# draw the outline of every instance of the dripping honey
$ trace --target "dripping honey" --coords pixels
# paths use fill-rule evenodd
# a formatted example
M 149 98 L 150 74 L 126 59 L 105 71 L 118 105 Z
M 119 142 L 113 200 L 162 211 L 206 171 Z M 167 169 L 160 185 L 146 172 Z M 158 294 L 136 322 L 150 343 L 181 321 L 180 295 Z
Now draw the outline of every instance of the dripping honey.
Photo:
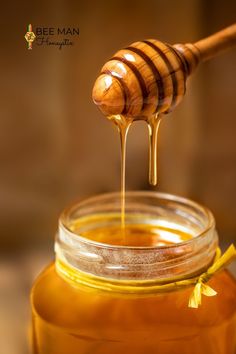
M 129 129 L 131 125 L 134 121 L 134 119 L 130 117 L 122 115 L 114 115 L 116 116 L 107 117 L 118 127 L 118 131 L 120 136 L 121 160 L 121 226 L 123 230 L 123 237 L 125 237 L 125 186 L 125 182 L 126 174 L 125 176 L 126 166 L 126 155 L 127 137 Z M 145 119 L 147 123 L 148 127 L 149 139 L 149 183 L 154 186 L 157 184 L 157 151 L 158 133 L 160 122 L 160 118 L 158 114 L 149 116 Z

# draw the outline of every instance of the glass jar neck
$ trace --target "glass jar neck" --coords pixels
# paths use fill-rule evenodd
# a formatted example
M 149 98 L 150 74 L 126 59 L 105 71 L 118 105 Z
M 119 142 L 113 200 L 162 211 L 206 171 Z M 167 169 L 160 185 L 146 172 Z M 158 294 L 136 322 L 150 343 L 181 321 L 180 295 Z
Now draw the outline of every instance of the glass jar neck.
M 80 272 L 92 277 L 104 278 L 108 281 L 154 281 L 167 282 L 171 280 L 188 278 L 201 273 L 212 263 L 218 243 L 218 238 L 215 228 L 215 221 L 210 211 L 198 204 L 187 199 L 162 193 L 150 192 L 127 192 L 126 199 L 126 225 L 139 224 L 153 225 L 158 229 L 159 227 L 187 233 L 192 236 L 189 240 L 161 246 L 152 245 L 143 247 L 139 246 L 119 245 L 99 242 L 86 238 L 83 234 L 88 230 L 95 230 L 105 226 L 118 225 L 120 221 L 120 193 L 114 193 L 93 197 L 75 205 L 64 211 L 59 220 L 59 229 L 55 244 L 56 259 L 57 269 L 59 273 L 69 267 L 75 273 Z M 78 225 L 75 230 L 74 224 Z

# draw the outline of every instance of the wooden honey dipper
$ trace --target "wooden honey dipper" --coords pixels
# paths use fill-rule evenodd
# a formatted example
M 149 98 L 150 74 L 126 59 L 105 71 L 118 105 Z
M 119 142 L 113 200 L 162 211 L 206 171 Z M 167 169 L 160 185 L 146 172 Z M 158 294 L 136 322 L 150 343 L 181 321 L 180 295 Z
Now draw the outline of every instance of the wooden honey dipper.
M 143 119 L 147 120 L 151 116 L 172 111 L 180 102 L 185 94 L 187 77 L 193 72 L 200 62 L 206 61 L 220 53 L 226 49 L 236 45 L 236 24 L 235 24 L 193 44 L 176 44 L 172 46 L 168 44 L 153 39 L 136 42 L 125 48 L 118 51 L 103 67 L 100 74 L 95 83 L 93 90 L 93 99 L 95 103 L 106 116 L 120 115 L 134 119 Z

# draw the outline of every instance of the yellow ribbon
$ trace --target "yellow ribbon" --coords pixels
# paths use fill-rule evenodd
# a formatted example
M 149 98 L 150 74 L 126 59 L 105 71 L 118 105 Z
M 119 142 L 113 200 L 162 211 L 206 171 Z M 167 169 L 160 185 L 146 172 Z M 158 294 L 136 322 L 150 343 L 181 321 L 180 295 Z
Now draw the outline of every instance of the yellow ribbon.
M 206 285 L 206 284 L 213 275 L 224 268 L 235 259 L 236 259 L 236 250 L 233 244 L 226 250 L 226 252 L 222 255 L 221 256 L 221 251 L 218 247 L 215 258 L 212 265 L 209 267 L 207 271 L 203 273 L 197 278 L 194 279 L 196 279 L 196 283 L 194 287 L 194 289 L 189 299 L 188 307 L 192 308 L 198 308 L 199 305 L 201 305 L 201 299 L 202 295 L 209 296 L 213 296 L 217 295 L 217 292 L 208 285 Z
M 202 295 L 209 296 L 213 296 L 218 295 L 216 291 L 206 284 L 215 273 L 223 269 L 236 258 L 236 250 L 233 243 L 222 256 L 221 253 L 221 249 L 217 248 L 215 257 L 210 267 L 203 273 L 197 276 L 191 278 L 176 280 L 173 279 L 163 283 L 163 279 L 159 282 L 157 279 L 146 281 L 141 280 L 137 281 L 124 280 L 120 281 L 114 281 L 87 274 L 69 267 L 57 258 L 56 265 L 56 269 L 59 270 L 60 275 L 68 279 L 68 278 L 73 282 L 98 289 L 103 290 L 120 293 L 121 294 L 135 294 L 144 295 L 156 293 L 179 290 L 193 285 L 194 289 L 189 299 L 188 307 L 193 308 L 198 308 L 201 303 L 201 299 Z

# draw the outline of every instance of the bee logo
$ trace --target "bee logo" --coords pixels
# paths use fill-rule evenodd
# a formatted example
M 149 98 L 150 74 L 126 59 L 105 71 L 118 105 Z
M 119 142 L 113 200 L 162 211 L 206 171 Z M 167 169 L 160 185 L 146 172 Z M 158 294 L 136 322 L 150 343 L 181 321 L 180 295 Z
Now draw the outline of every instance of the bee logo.
M 30 23 L 27 28 L 27 32 L 26 32 L 25 36 L 24 36 L 28 44 L 28 50 L 32 50 L 32 46 L 34 39 L 35 41 L 36 36 L 32 30 L 32 26 Z

